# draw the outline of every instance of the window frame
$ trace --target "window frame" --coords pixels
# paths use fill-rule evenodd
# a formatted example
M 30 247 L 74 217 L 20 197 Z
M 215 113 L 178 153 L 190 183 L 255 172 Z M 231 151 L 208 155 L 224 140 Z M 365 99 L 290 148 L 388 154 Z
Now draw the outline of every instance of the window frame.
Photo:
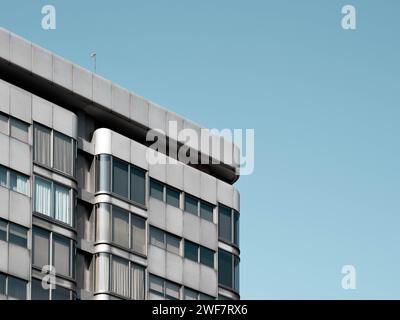
M 215 208 L 216 206 L 209 202 L 201 199 L 190 194 L 185 192 L 184 195 L 184 201 L 183 199 L 184 205 L 184 211 L 190 214 L 192 214 L 206 221 L 208 221 L 212 223 L 215 223 Z M 196 208 L 197 206 L 196 213 L 195 213 L 191 211 L 187 210 L 187 204 L 186 206 L 187 201 L 185 200 L 189 199 L 193 201 L 196 201 Z M 204 206 L 212 208 L 211 213 L 211 219 L 209 219 L 203 216 L 202 212 L 202 206 Z
M 240 213 L 239 211 L 222 204 L 218 203 L 218 240 L 233 246 L 237 248 L 239 248 L 240 242 Z M 221 237 L 221 229 L 220 229 L 222 226 L 220 217 L 221 213 L 221 208 L 229 212 L 230 225 L 229 228 L 230 234 L 230 238 L 229 240 Z
M 12 222 L 8 220 L 1 218 L 0 219 L 0 223 L 2 223 L 5 228 L 0 232 L 5 233 L 5 238 L 4 240 L 0 239 L 0 240 L 4 241 L 8 243 L 12 243 L 14 245 L 19 246 L 19 247 L 28 249 L 28 238 L 29 228 L 26 227 Z M 11 238 L 12 231 L 11 230 L 12 226 L 20 229 L 24 231 L 26 233 L 24 234 L 25 238 L 24 237 L 25 245 L 21 245 L 16 242 L 12 241 Z M 20 236 L 14 234 L 15 238 Z
M 162 300 L 179 300 L 183 297 L 182 290 L 183 286 L 182 285 L 155 275 L 150 273 L 149 272 L 148 289 L 148 298 L 149 300 L 150 296 L 151 293 L 162 298 L 164 299 Z M 167 294 L 167 285 L 171 285 L 176 287 L 179 288 L 178 291 L 179 297 L 177 298 Z M 162 292 L 156 290 L 151 288 L 152 279 L 154 279 L 161 282 L 162 286 Z
M 27 175 L 18 171 L 11 169 L 3 165 L 0 165 L 0 169 L 1 167 L 6 173 L 6 181 L 5 185 L 0 185 L 0 187 L 2 187 L 14 192 L 24 195 L 28 197 L 30 196 L 30 177 Z M 11 178 L 12 173 L 13 175 L 14 173 L 17 177 L 20 176 L 24 178 L 26 182 L 26 193 L 17 190 L 12 187 Z
M 240 289 L 240 268 L 239 270 L 240 262 L 240 257 L 232 253 L 222 249 L 218 249 L 218 286 L 229 290 L 234 292 L 239 293 Z M 220 268 L 222 264 L 220 260 L 220 259 L 222 255 L 230 256 L 229 257 L 229 266 L 231 277 L 230 281 L 231 285 L 232 286 L 226 285 L 228 284 L 221 283 L 221 280 L 222 274 L 226 274 L 226 270 L 221 270 L 221 268 Z M 236 268 L 237 265 L 237 270 Z
M 149 244 L 177 255 L 182 256 L 182 242 L 183 238 L 156 227 L 151 225 L 149 227 L 149 231 L 148 242 Z M 155 231 L 153 232 L 158 232 L 163 235 L 162 236 L 163 238 L 163 242 L 162 246 L 151 242 L 153 229 Z M 178 253 L 172 250 L 168 249 L 168 240 L 167 242 L 168 237 L 178 240 L 179 244 L 178 251 Z
M 215 261 L 215 256 L 216 252 L 215 251 L 211 249 L 194 242 L 186 239 L 184 239 L 184 251 L 183 256 L 184 258 L 215 270 L 216 266 Z M 187 245 L 190 246 L 197 247 L 197 260 L 190 258 L 186 255 L 186 251 Z M 202 261 L 202 251 L 208 252 L 212 252 L 213 256 L 212 262 L 213 260 L 213 262 L 212 266 Z

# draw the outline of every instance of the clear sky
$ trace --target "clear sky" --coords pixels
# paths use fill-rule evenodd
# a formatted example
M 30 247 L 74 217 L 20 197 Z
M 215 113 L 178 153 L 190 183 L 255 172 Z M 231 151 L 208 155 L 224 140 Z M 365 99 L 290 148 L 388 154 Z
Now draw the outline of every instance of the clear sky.
M 310 299 L 400 298 L 400 125 L 400 43 L 400 0 L 356 0 L 273 0 L 169 0 L 115 1 L 2 0 L 0 12 L 0 25 L 87 68 L 93 68 L 89 53 L 97 51 L 97 70 L 99 74 L 206 127 L 213 128 L 254 128 L 256 140 L 255 171 L 253 175 L 242 177 L 237 185 L 241 192 L 241 294 L 244 299 Z M 57 30 L 45 32 L 41 27 L 41 7 L 46 4 L 55 5 L 57 12 Z M 341 7 L 347 4 L 355 6 L 357 14 L 357 30 L 347 32 L 341 28 Z M 357 273 L 357 290 L 341 289 L 341 267 L 347 264 L 355 265 Z

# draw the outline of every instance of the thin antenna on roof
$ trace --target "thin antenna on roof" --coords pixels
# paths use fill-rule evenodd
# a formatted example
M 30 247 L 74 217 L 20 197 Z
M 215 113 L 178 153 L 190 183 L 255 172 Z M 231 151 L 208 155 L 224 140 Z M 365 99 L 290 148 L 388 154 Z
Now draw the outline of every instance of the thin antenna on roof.
M 96 52 L 92 52 L 94 53 L 91 53 L 90 57 L 91 55 L 91 57 L 94 61 L 94 73 L 96 73 L 97 63 L 97 58 L 96 60 L 97 56 Z

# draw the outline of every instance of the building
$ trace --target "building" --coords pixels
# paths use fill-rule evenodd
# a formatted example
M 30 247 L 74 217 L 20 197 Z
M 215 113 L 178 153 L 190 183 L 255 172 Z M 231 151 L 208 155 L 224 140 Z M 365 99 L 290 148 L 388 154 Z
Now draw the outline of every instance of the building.
M 239 299 L 239 194 L 232 184 L 238 179 L 237 165 L 224 160 L 237 155 L 238 148 L 222 138 L 210 135 L 212 141 L 218 140 L 224 147 L 219 159 L 203 150 L 194 152 L 210 159 L 219 160 L 220 164 L 150 164 L 146 159 L 149 144 L 145 134 L 151 129 L 163 129 L 171 142 L 178 139 L 168 130 L 168 122 L 175 121 L 179 129 L 190 128 L 198 132 L 202 128 L 185 119 L 5 30 L 0 28 L 0 299 Z M 44 277 L 56 283 L 48 290 L 42 286 Z M 170 153 L 162 155 L 169 159 Z

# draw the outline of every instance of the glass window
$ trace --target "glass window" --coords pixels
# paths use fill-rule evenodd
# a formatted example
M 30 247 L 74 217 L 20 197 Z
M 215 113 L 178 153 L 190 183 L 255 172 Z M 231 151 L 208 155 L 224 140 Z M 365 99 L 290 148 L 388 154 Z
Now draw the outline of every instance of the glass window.
M 197 291 L 192 290 L 188 288 L 184 288 L 184 299 L 187 300 L 198 300 L 198 295 L 199 295 Z
M 46 166 L 51 167 L 51 150 L 50 152 L 51 144 L 51 129 L 46 128 L 35 123 L 34 128 L 34 160 Z
M 113 192 L 123 197 L 128 198 L 128 164 L 122 161 L 115 158 L 113 158 Z
M 200 249 L 200 263 L 201 263 L 211 268 L 214 268 L 214 251 L 207 248 L 201 246 Z
M 129 248 L 129 213 L 126 211 L 115 206 L 112 206 L 112 241 L 117 244 L 125 247 Z
M 6 293 L 6 275 L 5 275 L 1 273 L 0 274 L 0 295 L 5 295 Z
M 72 277 L 71 266 L 71 260 L 70 243 L 69 239 L 59 235 L 53 234 L 53 264 L 55 268 L 57 274 L 61 274 L 62 275 Z
M 179 204 L 180 197 L 180 193 L 178 190 L 168 187 L 166 187 L 166 200 L 167 204 L 171 205 L 178 208 L 180 207 L 180 202 Z
M 11 190 L 27 195 L 28 195 L 28 177 L 25 176 L 18 173 L 14 171 L 10 171 L 10 186 Z
M 145 171 L 133 166 L 131 166 L 131 178 L 130 182 L 131 186 L 130 193 L 131 191 L 131 200 L 132 200 L 138 203 L 145 205 Z
M 193 261 L 198 262 L 198 253 L 199 245 L 196 244 L 192 242 L 185 240 L 184 257 Z
M 206 294 L 200 293 L 199 296 L 199 300 L 215 300 L 215 298 Z
M 128 261 L 114 256 L 112 258 L 112 278 L 111 276 L 112 282 L 111 289 L 113 292 L 122 296 L 129 297 L 129 272 Z
M 34 198 L 35 202 L 35 211 L 42 214 L 49 216 L 51 216 L 51 183 L 46 180 L 43 179 L 38 177 L 35 177 L 35 194 Z
M 53 135 L 54 137 L 53 154 L 54 168 L 69 175 L 73 175 L 73 148 L 72 139 L 60 133 L 54 131 Z
M 139 266 L 135 264 L 131 264 L 131 291 L 132 291 L 131 295 L 132 299 L 137 300 L 144 300 L 144 296 L 145 288 L 144 286 L 145 280 L 144 281 L 145 275 L 145 271 L 144 267 Z
M 8 276 L 8 296 L 18 299 L 23 300 L 27 299 L 26 298 L 26 288 L 27 282 L 24 280 L 19 279 L 14 277 Z
M 238 257 L 234 257 L 234 290 L 235 290 L 239 292 L 239 285 L 240 281 L 239 274 L 239 259 Z
M 102 154 L 98 156 L 97 179 L 97 190 L 100 191 L 110 191 L 111 179 L 111 155 Z
M 96 264 L 96 291 L 109 291 L 110 271 L 110 267 L 109 254 L 104 253 L 100 253 L 97 255 Z
M 56 286 L 56 288 L 52 290 L 52 300 L 71 300 L 71 291 L 67 289 L 63 288 L 59 286 Z
M 146 252 L 146 236 L 145 223 L 145 219 L 135 215 L 131 215 L 131 224 L 132 232 L 131 230 L 132 238 L 132 244 L 131 246 L 133 250 L 139 253 L 145 254 Z
M 219 238 L 223 240 L 228 242 L 232 242 L 232 216 L 231 209 L 227 207 L 219 205 L 219 218 L 218 222 L 219 234 Z
M 21 121 L 14 118 L 10 118 L 10 135 L 15 138 L 25 142 L 28 142 L 28 137 L 29 125 Z
M 233 284 L 232 282 L 233 276 L 232 271 L 233 273 L 232 259 L 232 255 L 229 253 L 225 251 L 221 250 L 219 250 L 218 257 L 218 278 L 219 284 L 223 285 L 227 287 L 232 288 Z
M 31 297 L 32 300 L 49 300 L 49 290 L 42 287 L 42 281 L 36 279 L 32 279 Z
M 180 255 L 180 238 L 170 234 L 166 234 L 166 247 L 167 251 Z
M 150 227 L 150 244 L 157 246 L 161 248 L 165 248 L 165 238 L 164 240 L 165 233 L 159 229 L 152 227 Z
M 21 226 L 19 226 L 15 224 L 10 224 L 9 229 L 9 242 L 22 247 L 26 248 L 27 246 L 27 232 L 29 230 Z
M 163 188 L 164 190 L 163 184 L 160 183 L 152 179 L 150 182 L 150 196 L 157 199 L 161 201 L 164 201 L 163 194 Z
M 234 212 L 234 244 L 238 246 L 239 246 L 239 212 L 235 211 Z
M 8 135 L 8 121 L 9 117 L 1 113 L 0 114 L 0 132 L 4 134 Z
M 50 241 L 50 233 L 40 228 L 33 227 L 33 237 L 32 235 L 33 242 L 32 247 L 33 252 L 32 254 L 33 260 L 33 264 L 37 267 L 41 268 L 45 265 L 50 265 L 49 259 Z
M 7 225 L 8 225 L 6 221 L 0 219 L 0 240 L 5 241 L 7 241 Z
M 185 211 L 193 214 L 198 215 L 198 199 L 187 194 L 185 194 Z
M 167 300 L 179 300 L 180 296 L 180 286 L 168 281 L 165 281 L 165 296 Z
M 7 178 L 7 169 L 5 167 L 1 166 L 0 167 L 0 186 L 8 188 L 6 187 L 8 187 Z
M 213 212 L 214 206 L 210 204 L 203 201 L 201 201 L 200 204 L 200 217 L 211 222 L 213 222 Z
M 71 203 L 70 190 L 70 189 L 57 184 L 54 184 L 54 217 L 55 219 L 70 225 L 72 225 Z
M 164 280 L 161 278 L 151 275 L 149 277 L 149 283 L 150 299 L 152 300 L 156 300 L 164 297 Z

